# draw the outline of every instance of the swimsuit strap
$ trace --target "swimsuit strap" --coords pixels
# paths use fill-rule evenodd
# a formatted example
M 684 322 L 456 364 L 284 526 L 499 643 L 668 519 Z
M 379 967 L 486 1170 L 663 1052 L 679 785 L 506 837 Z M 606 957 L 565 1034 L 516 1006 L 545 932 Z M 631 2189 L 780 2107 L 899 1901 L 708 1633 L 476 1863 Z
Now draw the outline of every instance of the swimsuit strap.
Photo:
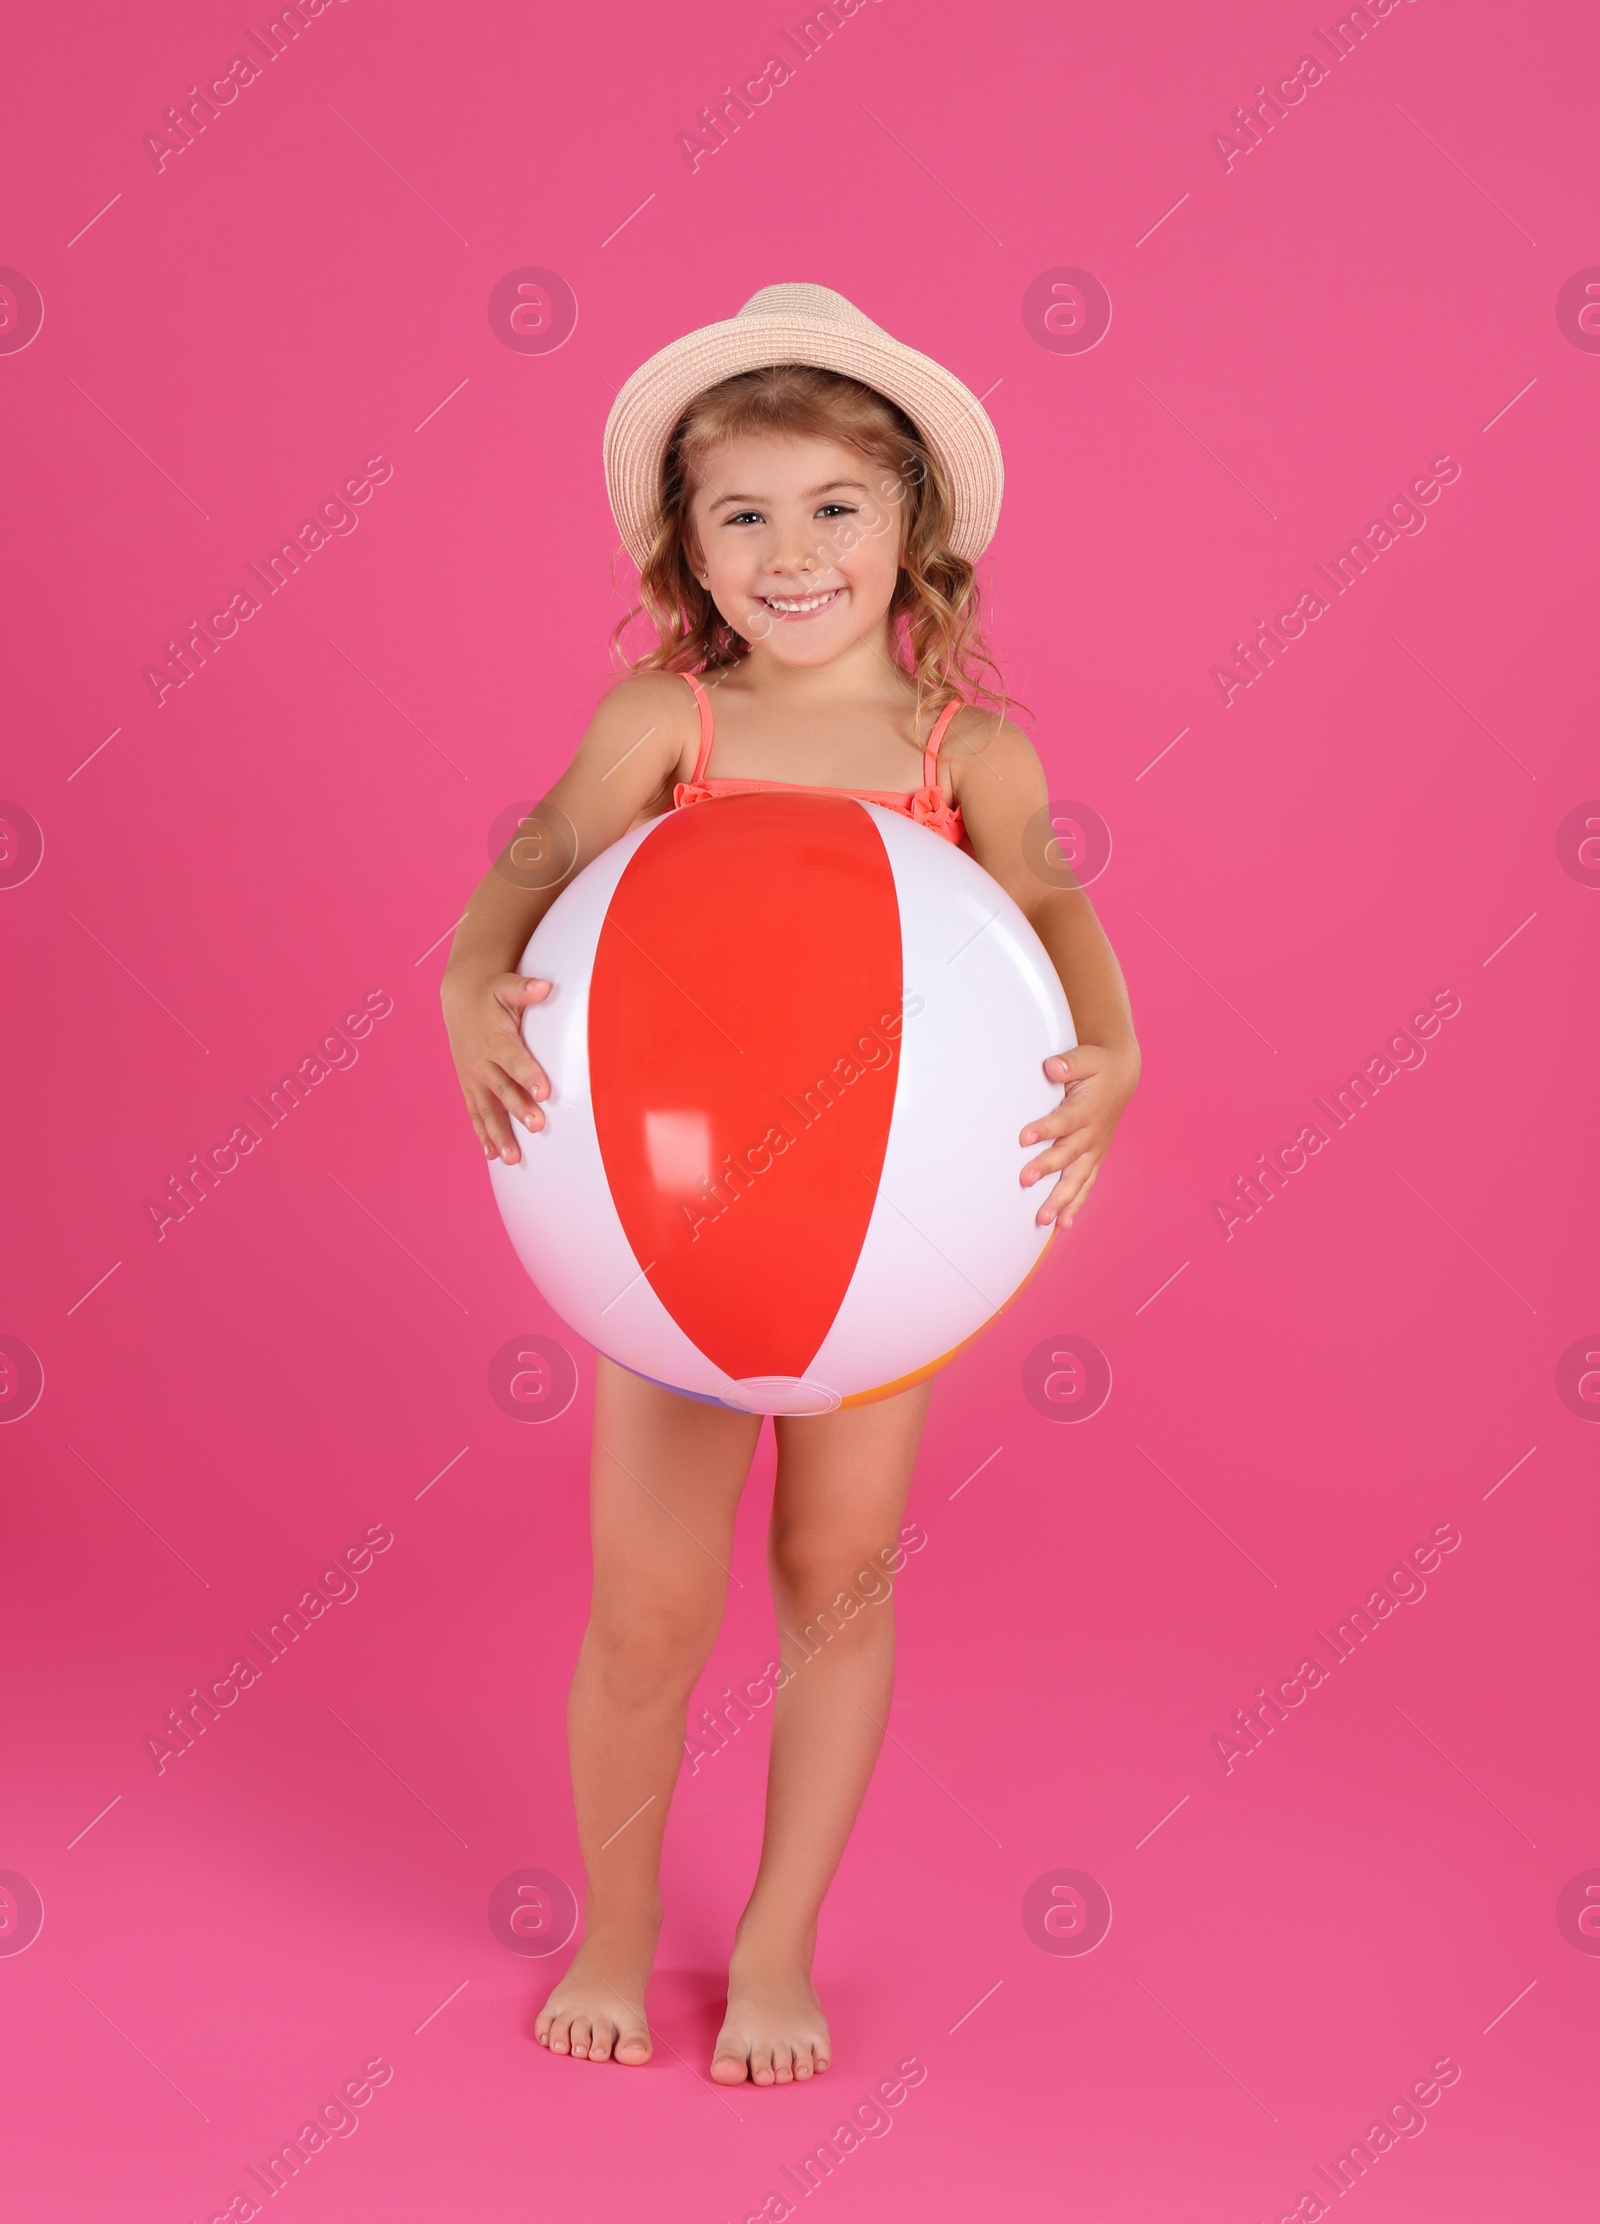
M 710 699 L 699 679 L 691 671 L 680 674 L 687 682 L 696 698 L 700 722 L 700 746 L 692 779 L 696 783 L 704 781 L 714 734 L 714 721 Z M 941 793 L 938 769 L 939 754 L 944 736 L 963 703 L 958 697 L 947 704 L 937 717 L 924 751 L 924 785 L 928 790 Z
M 701 740 L 692 781 L 699 783 L 704 778 L 713 738 L 713 715 L 709 697 L 698 678 L 686 670 L 681 675 L 689 684 L 697 701 L 699 712 Z
M 943 737 L 958 711 L 965 706 L 958 697 L 945 706 L 937 718 L 924 752 L 924 786 L 930 790 L 940 791 L 938 759 Z

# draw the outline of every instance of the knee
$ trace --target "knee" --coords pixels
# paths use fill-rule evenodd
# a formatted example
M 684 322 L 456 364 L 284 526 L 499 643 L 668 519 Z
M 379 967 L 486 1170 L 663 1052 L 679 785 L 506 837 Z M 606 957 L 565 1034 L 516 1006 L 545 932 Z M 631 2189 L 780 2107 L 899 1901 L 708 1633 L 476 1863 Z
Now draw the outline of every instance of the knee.
M 696 1682 L 714 1643 L 717 1623 L 693 1607 L 629 1599 L 626 1603 L 596 1604 L 586 1633 L 586 1647 L 612 1690 L 621 1697 L 686 1696 Z
M 802 1530 L 774 1530 L 769 1549 L 774 1581 L 803 1614 L 828 1609 L 848 1622 L 866 1607 L 886 1603 L 894 1586 L 886 1564 L 893 1553 L 890 1545 L 860 1537 L 822 1535 Z

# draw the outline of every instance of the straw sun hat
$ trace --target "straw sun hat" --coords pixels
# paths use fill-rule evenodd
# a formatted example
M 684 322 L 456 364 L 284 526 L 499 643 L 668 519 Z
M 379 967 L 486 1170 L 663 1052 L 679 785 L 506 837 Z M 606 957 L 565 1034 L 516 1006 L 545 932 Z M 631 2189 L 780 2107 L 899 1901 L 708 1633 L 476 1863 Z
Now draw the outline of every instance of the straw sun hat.
M 974 562 L 994 535 L 1003 486 L 1003 466 L 997 435 L 980 402 L 961 381 L 931 358 L 894 339 L 840 294 L 812 283 L 781 283 L 762 288 L 734 316 L 689 334 L 659 351 L 630 376 L 618 395 L 606 423 L 603 452 L 609 498 L 623 542 L 637 564 L 646 558 L 660 501 L 662 464 L 670 437 L 689 402 L 701 391 L 740 372 L 786 364 L 804 364 L 842 373 L 876 389 L 906 412 L 943 467 L 953 496 L 952 552 Z

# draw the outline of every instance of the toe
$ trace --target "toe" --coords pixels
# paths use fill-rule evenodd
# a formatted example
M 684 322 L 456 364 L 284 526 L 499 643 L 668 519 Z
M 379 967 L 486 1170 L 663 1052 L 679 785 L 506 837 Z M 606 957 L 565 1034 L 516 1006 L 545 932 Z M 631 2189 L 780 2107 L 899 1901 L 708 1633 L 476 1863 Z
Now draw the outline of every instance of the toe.
M 793 2074 L 796 2081 L 808 2080 L 813 2075 L 813 2059 L 811 2050 L 808 2045 L 797 2043 L 793 2049 Z
M 571 2054 L 577 2058 L 587 2058 L 592 2032 L 590 2019 L 582 2015 L 574 2015 L 571 2025 Z
M 589 2060 L 603 2060 L 609 2058 L 613 2048 L 614 2026 L 606 2020 L 596 2018 L 593 2024 L 589 2050 Z
M 757 2084 L 771 2085 L 775 2080 L 773 2049 L 766 2041 L 758 2041 L 751 2047 L 749 2059 L 751 2080 Z
M 640 2064 L 648 2060 L 652 2052 L 652 2044 L 646 2031 L 630 2030 L 618 2036 L 613 2048 L 614 2059 L 626 2064 Z
M 744 2082 L 753 2072 L 753 2065 L 749 2062 L 747 2052 L 737 2041 L 725 2035 L 719 2039 L 711 2069 L 712 2078 L 718 2082 L 729 2084 Z
M 557 2012 L 552 2017 L 547 2029 L 547 2043 L 552 2053 L 565 2054 L 570 2051 L 570 2016 Z
M 787 2041 L 781 2040 L 774 2043 L 772 2050 L 773 2069 L 776 2082 L 780 2083 L 793 2081 L 793 2060 L 792 2049 Z

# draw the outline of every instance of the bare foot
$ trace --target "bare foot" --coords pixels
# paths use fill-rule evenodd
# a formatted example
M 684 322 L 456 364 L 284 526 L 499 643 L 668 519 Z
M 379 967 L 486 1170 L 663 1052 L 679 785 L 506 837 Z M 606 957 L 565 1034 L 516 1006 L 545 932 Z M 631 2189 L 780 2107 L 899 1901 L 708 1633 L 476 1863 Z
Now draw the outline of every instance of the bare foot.
M 759 1958 L 736 1951 L 730 1969 L 727 2015 L 717 2041 L 711 2071 L 712 2080 L 729 2085 L 749 2080 L 759 2085 L 803 2081 L 827 2069 L 831 2059 L 830 2031 L 804 1962 L 770 1955 Z
M 654 1952 L 655 1930 L 644 1932 L 596 1931 L 587 1936 L 571 1966 L 551 1991 L 536 2021 L 536 2038 L 552 2052 L 597 2061 L 612 2058 L 631 2067 L 647 2062 L 653 2052 L 644 2005 L 644 1994 Z

